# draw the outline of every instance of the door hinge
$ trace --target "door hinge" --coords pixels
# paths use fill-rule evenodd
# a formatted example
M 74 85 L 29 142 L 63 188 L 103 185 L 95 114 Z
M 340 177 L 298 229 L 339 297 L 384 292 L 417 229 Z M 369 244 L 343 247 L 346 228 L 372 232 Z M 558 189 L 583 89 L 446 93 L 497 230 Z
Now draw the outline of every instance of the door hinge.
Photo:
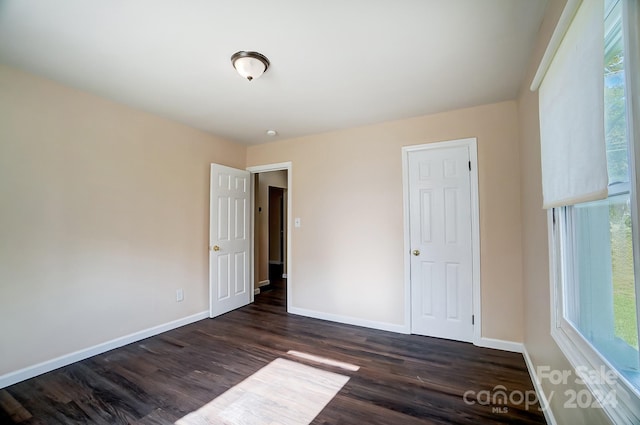
M 471 171 L 471 161 L 468 162 L 469 171 Z
M 475 323 L 475 315 L 472 315 L 472 325 L 476 324 Z

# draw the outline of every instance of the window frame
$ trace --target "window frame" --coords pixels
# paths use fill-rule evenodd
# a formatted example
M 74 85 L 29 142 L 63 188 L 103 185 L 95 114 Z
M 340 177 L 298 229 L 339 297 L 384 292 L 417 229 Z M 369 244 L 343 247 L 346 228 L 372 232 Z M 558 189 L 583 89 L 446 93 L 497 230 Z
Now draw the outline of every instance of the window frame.
M 549 268 L 551 288 L 551 335 L 574 368 L 586 368 L 593 371 L 599 371 L 604 367 L 605 373 L 614 373 L 617 379 L 612 383 L 602 380 L 583 380 L 595 400 L 603 401 L 602 408 L 614 423 L 640 422 L 640 390 L 631 385 L 617 370 L 565 317 L 565 301 L 563 297 L 565 284 L 572 273 L 573 262 L 571 249 L 563 250 L 567 238 L 572 237 L 573 228 L 568 207 L 560 207 L 547 210 L 547 215 L 549 250 Z M 637 26 L 640 17 L 638 0 L 621 0 L 623 9 L 622 16 L 625 56 L 625 82 L 627 89 L 626 102 L 629 149 L 630 184 L 626 188 L 612 187 L 609 195 L 629 189 L 632 212 L 632 236 L 637 308 L 640 308 L 640 240 L 639 223 L 640 205 L 638 197 L 640 186 L 637 167 L 640 163 L 640 120 L 637 115 L 640 108 L 640 82 L 637 52 L 640 45 Z M 604 398 L 615 390 L 615 407 Z
M 571 271 L 573 253 L 560 250 L 572 229 L 570 223 L 558 216 L 562 214 L 568 214 L 565 206 L 548 211 L 550 250 L 550 268 L 552 284 L 552 306 L 551 335 L 574 368 L 585 368 L 590 371 L 600 371 L 603 366 L 605 373 L 611 372 L 615 374 L 615 381 L 612 386 L 604 380 L 584 381 L 586 386 L 591 392 L 594 400 L 600 401 L 604 410 L 615 423 L 622 423 L 637 422 L 640 417 L 640 391 L 629 384 L 626 380 L 608 360 L 600 354 L 597 350 L 564 316 L 565 301 L 563 295 L 563 285 Z M 611 405 L 612 399 L 605 399 L 609 394 L 614 394 L 615 405 Z

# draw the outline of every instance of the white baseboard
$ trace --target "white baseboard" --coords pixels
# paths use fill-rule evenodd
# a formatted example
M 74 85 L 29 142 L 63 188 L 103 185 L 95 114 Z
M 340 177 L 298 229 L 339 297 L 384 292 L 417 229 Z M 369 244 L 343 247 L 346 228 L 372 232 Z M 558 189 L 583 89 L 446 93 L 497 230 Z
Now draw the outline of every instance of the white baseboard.
M 522 352 L 524 357 L 526 365 L 539 401 L 540 401 L 541 406 L 549 406 L 549 400 L 544 392 L 544 391 L 537 378 L 536 370 L 525 346 Z M 552 425 L 557 425 L 557 422 L 550 407 L 546 407 L 543 411 L 547 424 Z
M 259 287 L 257 288 L 255 288 L 254 291 L 254 296 L 260 294 L 261 291 Z
M 49 360 L 9 373 L 0 376 L 0 389 L 4 388 L 27 379 L 46 373 L 59 368 L 114 349 L 183 326 L 209 317 L 209 311 L 205 311 L 190 316 L 146 329 L 77 351 Z
M 473 344 L 480 347 L 489 348 L 518 353 L 522 353 L 524 348 L 522 343 L 490 338 L 482 337 L 478 340 L 474 340 Z
M 270 284 L 270 280 L 268 279 L 266 280 L 265 280 L 258 282 L 258 287 L 260 287 L 265 286 Z
M 386 331 L 405 334 L 409 334 L 408 329 L 403 325 L 389 324 L 391 323 L 372 321 L 351 317 L 338 315 L 311 310 L 293 307 L 288 309 L 288 313 L 294 314 L 302 316 L 324 320 L 369 328 Z

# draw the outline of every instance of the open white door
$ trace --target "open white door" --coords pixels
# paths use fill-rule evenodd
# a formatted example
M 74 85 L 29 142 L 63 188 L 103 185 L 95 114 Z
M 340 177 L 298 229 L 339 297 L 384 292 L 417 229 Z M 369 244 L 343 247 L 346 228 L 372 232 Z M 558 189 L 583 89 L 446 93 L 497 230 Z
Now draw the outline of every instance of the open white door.
M 209 239 L 210 267 L 210 317 L 215 317 L 248 304 L 251 299 L 250 264 L 250 206 L 251 200 L 250 191 L 250 172 L 236 169 L 216 164 L 211 164 L 210 205 L 210 235 Z
M 473 287 L 472 214 L 470 176 L 470 156 L 468 147 L 455 144 L 451 147 L 443 143 L 434 147 L 408 152 L 409 225 L 410 229 L 410 259 L 411 299 L 411 333 L 470 342 L 474 337 L 473 316 Z

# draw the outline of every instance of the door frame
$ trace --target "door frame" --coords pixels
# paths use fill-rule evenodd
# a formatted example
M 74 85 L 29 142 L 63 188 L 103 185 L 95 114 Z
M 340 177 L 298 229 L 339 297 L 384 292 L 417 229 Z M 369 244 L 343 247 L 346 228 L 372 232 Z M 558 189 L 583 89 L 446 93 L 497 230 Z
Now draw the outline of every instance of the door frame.
M 283 170 L 287 171 L 287 188 L 285 192 L 287 198 L 286 231 L 286 271 L 287 275 L 286 284 L 286 296 L 287 312 L 290 312 L 292 296 L 292 272 L 293 268 L 292 255 L 292 242 L 291 238 L 292 232 L 292 169 L 292 162 L 287 162 L 268 164 L 248 167 L 245 169 L 251 173 L 251 195 L 253 200 L 256 192 L 255 183 L 255 174 Z M 250 266 L 250 279 L 255 285 L 255 264 L 256 260 L 253 254 L 255 251 L 255 208 L 251 208 L 251 236 L 250 248 L 252 255 L 252 260 Z M 251 301 L 253 304 L 255 295 L 253 289 L 251 292 Z
M 472 302 L 474 319 L 473 338 L 473 344 L 480 345 L 482 335 L 480 255 L 479 198 L 477 144 L 477 138 L 466 138 L 446 141 L 407 146 L 402 147 L 403 198 L 404 220 L 404 283 L 405 297 L 404 301 L 405 311 L 404 319 L 406 333 L 410 334 L 412 329 L 411 322 L 411 269 L 410 265 L 411 255 L 410 224 L 409 193 L 409 152 L 460 147 L 467 147 L 469 152 L 469 160 L 471 164 L 470 178 L 471 204 L 472 267 Z

